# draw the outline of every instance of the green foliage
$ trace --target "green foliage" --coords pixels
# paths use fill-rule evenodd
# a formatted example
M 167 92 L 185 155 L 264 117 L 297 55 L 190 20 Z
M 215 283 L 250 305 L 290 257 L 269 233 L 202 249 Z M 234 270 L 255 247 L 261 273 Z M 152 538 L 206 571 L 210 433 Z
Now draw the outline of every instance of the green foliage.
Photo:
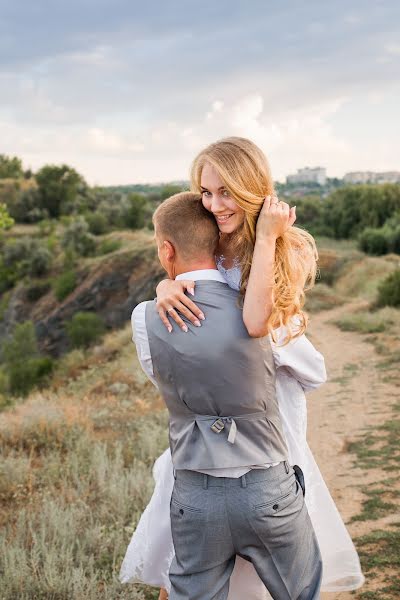
M 121 241 L 117 239 L 104 239 L 106 240 L 102 240 L 97 249 L 97 254 L 99 255 L 103 255 L 108 254 L 117 250 L 121 247 Z
M 0 204 L 0 231 L 3 230 L 9 229 L 14 224 L 14 220 L 8 213 L 7 208 L 5 204 Z
M 77 284 L 77 279 L 76 272 L 72 269 L 62 273 L 60 276 L 55 279 L 54 284 L 54 292 L 57 299 L 61 302 L 76 288 Z
M 400 210 L 400 184 L 386 184 L 384 185 L 362 185 L 340 188 L 329 196 L 324 203 L 324 222 L 333 232 L 335 238 L 355 238 L 366 228 L 381 228 L 392 215 Z
M 106 233 L 109 229 L 109 225 L 107 219 L 105 215 L 99 212 L 91 212 L 93 213 L 87 212 L 89 213 L 85 213 L 85 219 L 88 224 L 89 230 L 91 234 L 96 235 L 100 235 Z
M 45 245 L 36 239 L 27 237 L 7 240 L 2 246 L 0 258 L 0 293 L 12 287 L 21 278 L 27 276 L 41 276 L 47 273 L 50 269 L 52 261 L 52 255 Z
M 389 306 L 400 307 L 400 269 L 398 269 L 390 274 L 380 285 L 378 289 L 378 293 L 377 306 Z
M 367 228 L 359 235 L 359 248 L 363 251 L 368 254 L 377 256 L 386 254 L 389 250 L 388 236 L 384 228 L 378 229 Z
M 81 216 L 71 222 L 65 229 L 61 242 L 62 247 L 67 251 L 71 251 L 81 256 L 88 256 L 94 254 L 96 245 L 94 236 L 90 233 L 88 224 L 84 218 Z
M 4 154 L 0 154 L 0 179 L 15 178 L 23 178 L 24 174 L 22 166 L 22 162 L 17 156 L 11 157 Z
M 41 208 L 46 210 L 49 216 L 56 219 L 61 214 L 70 211 L 74 201 L 80 190 L 86 186 L 84 178 L 74 169 L 64 164 L 60 166 L 54 165 L 46 165 L 36 173 L 36 180 L 38 185 L 39 199 Z
M 17 222 L 26 223 L 32 223 L 37 222 L 47 217 L 48 213 L 46 209 L 40 206 L 40 198 L 39 193 L 36 187 L 30 187 L 30 188 L 20 191 L 16 194 L 13 200 L 9 202 L 9 210 L 10 214 Z
M 147 201 L 145 196 L 141 194 L 136 193 L 128 195 L 128 204 L 123 216 L 125 226 L 134 229 L 139 229 L 144 227 L 146 218 L 147 208 Z
M 34 327 L 32 321 L 27 321 L 16 326 L 11 339 L 3 343 L 2 358 L 8 378 L 8 387 L 11 394 L 25 395 L 35 386 L 40 384 L 51 371 L 53 367 L 53 363 L 51 359 L 47 357 L 40 356 L 37 345 Z
M 100 317 L 94 313 L 88 312 L 77 312 L 72 318 L 70 322 L 66 324 L 66 329 L 68 337 L 73 347 L 87 347 L 99 338 L 104 333 L 105 329 L 104 323 Z
M 26 293 L 27 300 L 31 302 L 35 302 L 48 292 L 51 288 L 51 283 L 48 281 L 41 282 L 36 282 L 32 284 L 27 288 Z

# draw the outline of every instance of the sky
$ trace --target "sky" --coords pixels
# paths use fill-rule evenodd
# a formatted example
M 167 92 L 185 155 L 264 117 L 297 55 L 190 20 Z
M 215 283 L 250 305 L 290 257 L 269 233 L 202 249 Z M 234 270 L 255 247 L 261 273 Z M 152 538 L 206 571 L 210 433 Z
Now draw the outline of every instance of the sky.
M 261 147 L 269 159 L 275 180 L 283 181 L 285 176 L 304 166 L 324 166 L 331 178 L 355 170 L 400 170 L 400 2 L 396 0 L 299 1 L 255 0 L 73 0 L 0 0 L 0 153 L 21 156 L 25 167 L 36 170 L 45 164 L 66 163 L 76 168 L 90 184 L 107 185 L 169 181 L 187 179 L 192 159 L 206 145 L 230 134 L 248 137 Z

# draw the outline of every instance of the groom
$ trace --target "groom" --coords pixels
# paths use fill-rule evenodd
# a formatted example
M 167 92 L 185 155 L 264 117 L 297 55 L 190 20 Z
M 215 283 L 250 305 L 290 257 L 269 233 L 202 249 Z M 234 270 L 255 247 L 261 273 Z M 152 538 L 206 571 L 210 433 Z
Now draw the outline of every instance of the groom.
M 160 262 L 171 279 L 191 279 L 196 281 L 195 301 L 207 317 L 200 326 L 195 326 L 182 316 L 187 326 L 186 334 L 179 329 L 168 332 L 159 317 L 155 301 L 142 303 L 134 309 L 132 316 L 139 359 L 147 374 L 158 387 L 168 408 L 170 421 L 169 435 L 175 481 L 170 508 L 175 555 L 169 574 L 171 585 L 170 600 L 226 600 L 236 554 L 251 562 L 274 600 L 318 600 L 322 573 L 321 556 L 302 493 L 293 469 L 287 462 L 287 448 L 283 437 L 275 389 L 275 369 L 269 338 L 251 339 L 244 325 L 237 292 L 228 287 L 215 265 L 218 230 L 214 217 L 204 209 L 199 195 L 187 192 L 170 197 L 158 207 L 153 218 Z

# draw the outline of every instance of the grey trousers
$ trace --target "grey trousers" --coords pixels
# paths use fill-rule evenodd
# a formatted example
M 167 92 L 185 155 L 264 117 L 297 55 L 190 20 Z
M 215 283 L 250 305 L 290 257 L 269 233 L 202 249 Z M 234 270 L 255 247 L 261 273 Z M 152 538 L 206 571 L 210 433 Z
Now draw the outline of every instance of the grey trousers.
M 169 573 L 171 584 L 170 600 L 226 600 L 229 589 L 229 581 L 237 554 L 254 564 L 255 569 L 274 600 L 318 600 L 322 574 L 322 563 L 319 548 L 304 500 L 303 494 L 292 468 L 285 461 L 278 465 L 269 469 L 253 470 L 239 478 L 218 478 L 192 471 L 178 470 L 175 474 L 175 482 L 171 500 L 171 523 L 175 554 Z

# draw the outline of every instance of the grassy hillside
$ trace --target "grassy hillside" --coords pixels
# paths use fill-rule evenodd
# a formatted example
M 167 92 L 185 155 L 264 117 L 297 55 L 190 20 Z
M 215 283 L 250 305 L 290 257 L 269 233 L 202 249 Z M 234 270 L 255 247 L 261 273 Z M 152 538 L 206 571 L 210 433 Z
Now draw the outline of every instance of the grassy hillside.
M 129 539 L 152 492 L 152 463 L 168 445 L 166 412 L 152 384 L 147 381 L 138 363 L 132 340 L 128 319 L 125 327 L 107 333 L 91 347 L 72 350 L 58 360 L 46 388 L 32 391 L 26 399 L 15 397 L 0 415 L 0 447 L 2 458 L 0 469 L 0 584 L 2 600 L 72 600 L 156 599 L 157 593 L 153 588 L 120 585 L 116 577 Z M 362 332 L 382 356 L 383 368 L 393 369 L 400 354 L 400 320 L 398 309 L 370 310 L 378 282 L 397 267 L 396 259 L 391 256 L 372 258 L 361 254 L 352 244 L 320 240 L 321 266 L 320 280 L 307 301 L 311 313 L 352 301 L 352 307 L 338 326 Z M 122 246 L 116 253 L 135 247 L 143 234 L 118 233 Z M 365 546 L 366 562 L 374 556 L 377 548 Z M 399 452 L 399 439 L 391 437 L 391 452 Z M 95 264 L 99 258 L 85 258 L 88 266 Z M 361 302 L 354 313 L 354 299 Z

